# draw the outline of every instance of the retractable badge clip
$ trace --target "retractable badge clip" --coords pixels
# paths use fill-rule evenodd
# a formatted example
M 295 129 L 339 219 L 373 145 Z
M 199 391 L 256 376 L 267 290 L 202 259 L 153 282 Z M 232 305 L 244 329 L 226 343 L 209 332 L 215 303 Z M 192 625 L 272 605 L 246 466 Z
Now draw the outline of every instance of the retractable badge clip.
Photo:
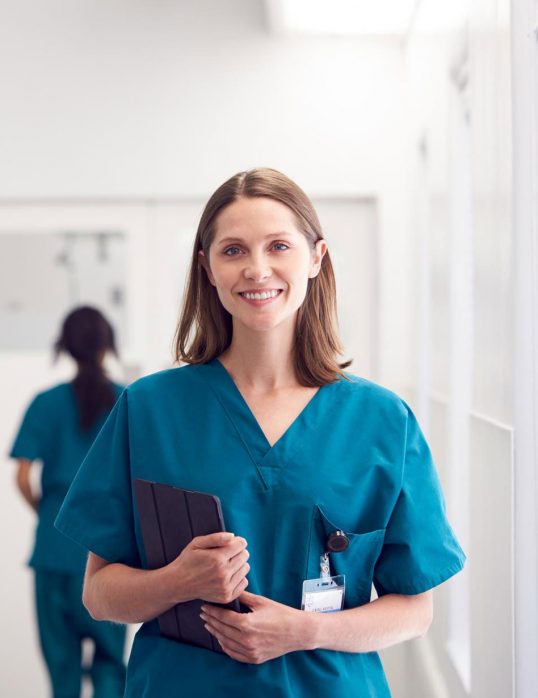
M 329 612 L 342 610 L 344 601 L 345 587 L 345 575 L 331 576 L 329 553 L 341 553 L 349 547 L 349 539 L 343 530 L 335 530 L 326 537 L 324 553 L 320 557 L 320 578 L 303 581 L 302 610 L 313 612 Z
M 325 552 L 320 558 L 320 577 L 325 578 L 330 577 L 330 568 L 329 553 L 332 552 L 336 553 L 345 551 L 349 545 L 349 537 L 341 530 L 336 530 L 329 534 L 326 539 Z

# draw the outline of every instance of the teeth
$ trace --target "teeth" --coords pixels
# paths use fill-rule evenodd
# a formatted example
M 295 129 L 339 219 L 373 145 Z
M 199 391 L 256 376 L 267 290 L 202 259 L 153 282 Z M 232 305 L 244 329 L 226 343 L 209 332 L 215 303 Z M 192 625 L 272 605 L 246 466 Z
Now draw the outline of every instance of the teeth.
M 273 291 L 258 293 L 251 293 L 245 292 L 240 294 L 244 297 L 251 300 L 263 300 L 276 297 L 280 292 L 279 290 L 271 290 Z

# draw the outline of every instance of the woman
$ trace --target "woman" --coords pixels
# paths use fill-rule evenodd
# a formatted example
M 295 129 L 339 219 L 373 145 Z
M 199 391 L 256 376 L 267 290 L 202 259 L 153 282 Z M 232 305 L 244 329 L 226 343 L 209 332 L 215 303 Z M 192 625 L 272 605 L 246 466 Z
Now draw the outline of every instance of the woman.
M 336 329 L 335 284 L 330 259 L 315 211 L 305 194 L 283 174 L 267 168 L 238 174 L 220 186 L 207 203 L 198 228 L 183 311 L 177 331 L 177 358 L 189 365 L 148 376 L 127 388 L 82 466 L 55 525 L 90 550 L 84 589 L 85 604 L 95 618 L 144 623 L 135 640 L 128 668 L 126 696 L 245 696 L 390 696 L 377 650 L 425 633 L 432 616 L 431 589 L 462 569 L 465 559 L 445 516 L 443 497 L 427 446 L 410 408 L 393 393 L 362 379 L 344 373 Z M 142 569 L 144 556 L 131 483 L 136 477 L 219 495 L 230 534 L 196 537 L 171 564 L 156 570 Z M 345 609 L 336 614 L 301 611 L 303 581 L 320 577 L 320 556 L 324 553 L 328 534 L 346 533 L 348 549 L 331 555 L 331 573 L 346 576 Z M 204 599 L 202 618 L 225 652 L 219 654 L 161 637 L 155 617 L 177 603 L 197 598 Z M 237 598 L 252 611 L 244 614 L 212 605 Z M 370 603 L 372 582 L 380 598 Z
M 95 696 L 115 698 L 123 695 L 125 676 L 123 656 L 126 629 L 120 625 L 100 624 L 92 619 L 82 604 L 81 595 L 86 559 L 85 550 L 60 534 L 54 527 L 54 521 L 75 474 L 123 388 L 106 378 L 102 363 L 107 351 L 116 352 L 113 328 L 97 309 L 81 306 L 66 317 L 55 350 L 56 358 L 61 351 L 68 354 L 77 362 L 78 372 L 73 382 L 60 384 L 37 395 L 28 408 L 10 454 L 18 461 L 17 484 L 24 498 L 37 513 L 38 521 L 34 549 L 30 562 L 35 574 L 35 599 L 41 647 L 50 677 L 54 698 L 79 698 L 81 687 L 82 667 L 81 662 L 82 640 L 89 637 L 94 641 L 94 651 L 91 672 Z M 33 461 L 42 460 L 41 496 L 37 497 L 32 490 L 30 477 Z

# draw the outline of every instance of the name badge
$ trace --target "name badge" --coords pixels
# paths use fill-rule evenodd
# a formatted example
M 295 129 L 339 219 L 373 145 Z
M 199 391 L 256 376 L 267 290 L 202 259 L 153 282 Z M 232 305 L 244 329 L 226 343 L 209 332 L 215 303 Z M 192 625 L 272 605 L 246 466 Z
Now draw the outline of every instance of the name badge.
M 333 577 L 328 576 L 315 579 L 304 580 L 303 585 L 302 602 L 301 606 L 302 610 L 309 612 L 331 612 L 343 610 L 345 591 L 345 575 L 338 575 Z

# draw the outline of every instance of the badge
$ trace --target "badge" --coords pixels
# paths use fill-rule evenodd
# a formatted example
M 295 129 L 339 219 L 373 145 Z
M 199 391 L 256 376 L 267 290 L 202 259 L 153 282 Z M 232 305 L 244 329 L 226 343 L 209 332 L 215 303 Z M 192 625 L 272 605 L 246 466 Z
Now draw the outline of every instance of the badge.
M 345 591 L 345 575 L 331 576 L 329 555 L 330 551 L 336 553 L 346 550 L 349 544 L 349 539 L 343 531 L 339 530 L 333 532 L 327 536 L 324 554 L 320 556 L 320 578 L 304 580 L 303 585 L 301 609 L 308 612 L 331 612 L 343 610 Z

